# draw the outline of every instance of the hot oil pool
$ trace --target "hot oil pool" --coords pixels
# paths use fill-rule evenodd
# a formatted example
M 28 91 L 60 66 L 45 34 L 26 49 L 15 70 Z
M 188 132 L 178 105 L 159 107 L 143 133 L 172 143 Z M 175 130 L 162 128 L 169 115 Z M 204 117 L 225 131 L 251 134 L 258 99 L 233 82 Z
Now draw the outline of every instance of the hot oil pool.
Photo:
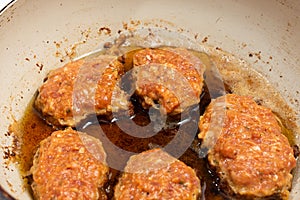
M 291 146 L 294 146 L 296 154 L 297 148 L 294 134 L 298 127 L 294 124 L 295 118 L 293 112 L 279 95 L 269 82 L 255 71 L 246 63 L 219 49 L 207 48 L 207 53 L 191 50 L 190 51 L 199 57 L 207 69 L 205 75 L 205 82 L 201 96 L 200 105 L 187 109 L 191 112 L 184 112 L 182 115 L 168 116 L 167 121 L 168 126 L 165 127 L 152 137 L 146 138 L 136 138 L 125 133 L 119 128 L 114 119 L 109 119 L 105 117 L 98 117 L 97 121 L 88 119 L 84 120 L 79 126 L 82 131 L 97 137 L 99 124 L 108 139 L 114 144 L 120 148 L 130 152 L 138 153 L 156 147 L 162 147 L 169 143 L 177 134 L 182 120 L 189 121 L 184 124 L 185 130 L 189 130 L 189 126 L 193 127 L 197 126 L 199 115 L 203 114 L 206 108 L 211 101 L 211 96 L 214 96 L 211 91 L 218 91 L 219 83 L 213 82 L 211 78 L 214 74 L 210 60 L 216 65 L 224 83 L 225 92 L 238 94 L 252 96 L 257 103 L 265 106 L 271 108 L 281 121 L 282 131 L 287 137 Z M 18 138 L 19 146 L 17 158 L 20 164 L 20 170 L 27 181 L 26 185 L 29 190 L 32 182 L 32 178 L 29 172 L 32 165 L 33 157 L 41 140 L 45 139 L 54 131 L 64 127 L 53 127 L 47 124 L 34 107 L 33 103 L 36 96 L 34 96 L 28 106 L 21 120 L 11 125 L 10 129 Z M 199 149 L 201 142 L 196 135 L 194 140 L 186 151 L 178 159 L 182 161 L 193 168 L 196 172 L 201 182 L 203 193 L 201 198 L 209 200 L 214 199 L 240 198 L 239 197 L 229 196 L 219 188 L 219 179 L 213 171 L 209 169 L 207 158 L 199 156 Z M 147 126 L 151 121 L 149 115 L 148 110 L 143 109 L 136 95 L 132 95 L 130 100 L 134 106 L 134 114 L 131 119 L 139 126 Z M 109 200 L 113 198 L 113 191 L 122 172 L 115 169 L 111 168 L 108 182 L 105 186 L 105 191 Z M 135 46 L 130 46 L 126 47 L 120 47 L 127 53 L 121 57 L 126 69 L 132 68 L 132 57 L 135 51 L 142 48 Z M 108 164 L 115 158 L 111 156 L 113 152 L 108 151 Z M 127 158 L 120 158 L 120 162 L 125 166 Z M 210 87 L 216 87 L 209 90 L 207 86 L 208 76 Z M 105 54 L 109 50 L 105 50 L 97 54 Z M 126 127 L 133 131 L 137 130 L 133 127 Z M 198 115 L 193 114 L 196 108 Z M 188 131 L 182 135 L 189 135 Z M 186 138 L 182 136 L 182 141 Z

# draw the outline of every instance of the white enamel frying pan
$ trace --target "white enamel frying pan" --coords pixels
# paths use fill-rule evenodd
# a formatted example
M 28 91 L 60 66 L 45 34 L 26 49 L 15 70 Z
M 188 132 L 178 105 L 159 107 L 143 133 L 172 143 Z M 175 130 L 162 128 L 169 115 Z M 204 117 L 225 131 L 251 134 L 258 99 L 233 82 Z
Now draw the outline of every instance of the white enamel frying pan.
M 205 43 L 212 46 L 221 48 L 249 62 L 253 67 L 267 78 L 278 90 L 292 109 L 297 113 L 300 111 L 300 14 L 300 1 L 296 0 L 249 0 L 188 0 L 184 1 L 164 0 L 130 0 L 126 1 L 114 0 L 109 1 L 101 0 L 51 0 L 19 0 L 11 2 L 1 13 L 0 18 L 0 98 L 0 123 L 0 159 L 1 163 L 0 170 L 0 197 L 13 197 L 17 199 L 31 199 L 23 185 L 22 179 L 15 164 L 4 158 L 9 152 L 13 138 L 7 135 L 8 126 L 15 120 L 20 119 L 29 101 L 49 70 L 60 66 L 75 57 L 96 49 L 105 41 L 114 37 L 118 32 L 126 29 L 157 28 L 172 30 L 191 38 L 194 42 Z M 291 195 L 291 199 L 300 199 L 300 174 L 298 166 L 296 171 Z M 295 136 L 298 144 L 300 135 L 299 131 Z M 175 41 L 177 37 L 169 39 Z M 300 125 L 298 114 L 298 125 Z

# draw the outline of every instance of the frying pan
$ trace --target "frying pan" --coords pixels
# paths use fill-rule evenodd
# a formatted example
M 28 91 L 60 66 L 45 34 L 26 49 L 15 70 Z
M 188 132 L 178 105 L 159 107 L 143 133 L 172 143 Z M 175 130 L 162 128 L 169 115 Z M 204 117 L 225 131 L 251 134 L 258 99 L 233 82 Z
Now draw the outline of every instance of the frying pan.
M 270 83 L 275 86 L 287 103 L 295 112 L 296 119 L 292 122 L 300 125 L 299 117 L 300 107 L 300 47 L 300 0 L 268 0 L 264 1 L 256 0 L 213 0 L 209 1 L 199 0 L 174 1 L 170 0 L 146 0 L 142 1 L 134 0 L 123 1 L 117 0 L 106 1 L 102 0 L 51 0 L 19 0 L 11 2 L 1 13 L 0 18 L 0 82 L 1 92 L 0 105 L 1 109 L 0 122 L 0 156 L 0 175 L 1 195 L 8 198 L 25 199 L 31 198 L 25 187 L 17 167 L 11 160 L 5 158 L 12 156 L 13 137 L 6 133 L 10 124 L 21 118 L 27 105 L 49 70 L 61 66 L 74 58 L 96 49 L 104 42 L 110 40 L 119 33 L 138 29 L 141 30 L 158 29 L 170 30 L 191 39 L 193 42 L 207 45 L 227 51 L 249 63 L 254 69 L 267 78 Z M 290 199 L 300 199 L 300 172 L 298 167 L 296 171 Z M 300 132 L 295 132 L 296 144 L 300 144 Z M 175 43 L 178 39 L 176 34 L 168 38 Z

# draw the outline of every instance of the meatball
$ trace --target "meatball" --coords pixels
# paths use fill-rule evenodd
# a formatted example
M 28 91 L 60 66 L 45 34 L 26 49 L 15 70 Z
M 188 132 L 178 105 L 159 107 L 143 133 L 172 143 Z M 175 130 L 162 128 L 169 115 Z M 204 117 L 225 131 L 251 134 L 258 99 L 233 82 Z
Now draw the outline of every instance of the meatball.
M 40 111 L 45 118 L 47 122 L 55 126 L 70 126 L 74 127 L 77 123 L 86 118 L 89 114 L 106 115 L 121 110 L 127 110 L 129 105 L 126 94 L 120 89 L 118 81 L 124 73 L 124 66 L 113 56 L 105 55 L 101 55 L 92 59 L 80 60 L 68 63 L 62 67 L 54 70 L 49 73 L 43 85 L 39 88 L 37 97 L 35 101 L 35 106 L 38 111 Z M 111 102 L 112 98 L 115 98 L 114 105 Z
M 203 74 L 206 67 L 201 63 L 200 59 L 187 50 L 182 48 L 162 48 L 160 49 L 143 49 L 134 54 L 133 59 L 134 69 L 133 67 L 136 91 L 136 93 L 143 98 L 143 107 L 146 108 L 152 106 L 156 107 L 155 102 L 160 103 L 162 111 L 169 114 L 177 114 L 181 112 L 186 108 L 192 105 L 199 103 L 203 85 Z
M 207 108 L 200 120 L 199 126 L 200 130 L 199 138 L 206 140 L 208 138 L 217 137 L 216 142 L 208 152 L 208 160 L 213 169 L 215 169 L 221 180 L 221 184 L 231 193 L 237 195 L 243 195 L 244 197 L 257 198 L 272 196 L 279 196 L 283 199 L 288 199 L 292 178 L 291 170 L 296 166 L 296 161 L 293 155 L 293 150 L 290 145 L 288 140 L 283 134 L 276 117 L 269 108 L 258 105 L 252 98 L 233 94 L 220 97 L 213 101 Z M 211 122 L 215 119 L 219 120 L 223 117 L 223 125 L 220 129 L 220 133 L 214 132 L 216 126 Z
M 162 199 L 185 200 L 197 199 L 197 197 L 200 193 L 201 187 L 200 182 L 194 170 L 175 158 L 160 149 L 152 149 L 133 156 L 128 161 L 124 172 L 115 188 L 114 196 L 116 200 L 125 200 L 129 199 L 133 200 Z
M 109 169 L 106 163 L 106 154 L 99 140 L 84 133 L 75 131 L 70 128 L 66 129 L 66 130 L 53 132 L 52 135 L 42 141 L 38 150 L 35 155 L 31 172 L 33 176 L 33 180 L 32 187 L 34 195 L 36 199 L 94 199 L 106 199 L 106 196 L 104 192 L 99 192 L 107 180 L 107 176 Z

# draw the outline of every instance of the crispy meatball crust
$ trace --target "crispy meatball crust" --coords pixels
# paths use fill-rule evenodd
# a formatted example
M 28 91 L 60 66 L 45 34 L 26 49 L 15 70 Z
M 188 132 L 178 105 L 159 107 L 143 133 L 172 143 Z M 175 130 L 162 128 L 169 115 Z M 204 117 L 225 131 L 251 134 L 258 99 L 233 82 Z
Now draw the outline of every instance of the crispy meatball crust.
M 136 85 L 136 93 L 144 99 L 143 106 L 146 108 L 155 104 L 154 102 L 157 101 L 162 105 L 166 113 L 176 114 L 181 112 L 187 107 L 199 103 L 203 84 L 203 75 L 205 67 L 197 57 L 187 50 L 182 48 L 161 48 L 159 49 L 143 49 L 134 54 L 133 60 L 134 68 L 138 73 L 135 73 Z M 182 80 L 186 78 L 186 82 Z M 169 87 L 173 87 L 172 91 Z M 145 77 L 144 74 L 148 74 Z
M 281 133 L 281 129 L 275 116 L 270 109 L 256 104 L 252 98 L 233 94 L 228 94 L 213 101 L 207 108 L 203 117 L 201 117 L 199 125 L 200 131 L 199 138 L 204 138 L 211 128 L 212 115 L 218 117 L 216 110 L 221 110 L 217 107 L 224 106 L 221 102 L 226 102 L 225 107 L 224 123 L 219 136 L 215 144 L 208 154 L 208 159 L 211 166 L 216 169 L 223 183 L 226 183 L 235 194 L 256 197 L 264 197 L 274 195 L 278 195 L 287 200 L 291 184 L 292 176 L 290 172 L 296 165 L 296 161 L 293 155 L 293 149 L 291 148 L 287 138 Z
M 120 109 L 127 109 L 128 104 L 125 93 L 121 91 L 117 83 L 122 75 L 124 74 L 124 66 L 113 56 L 101 55 L 93 59 L 80 60 L 68 63 L 62 67 L 54 70 L 49 73 L 43 85 L 39 88 L 37 97 L 35 101 L 35 106 L 42 114 L 45 117 L 47 122 L 56 126 L 71 126 L 73 127 L 80 121 L 90 114 L 104 115 Z M 116 90 L 114 98 L 118 98 L 117 104 L 112 107 L 111 102 L 112 96 L 116 86 Z
M 31 171 L 33 176 L 33 181 L 32 188 L 36 199 L 95 199 L 106 199 L 104 192 L 99 192 L 99 190 L 106 182 L 109 169 L 106 163 L 106 154 L 99 140 L 84 133 L 78 132 L 69 128 L 65 130 L 53 132 L 52 135 L 41 142 L 39 149 L 36 153 Z
M 187 200 L 197 199 L 197 197 L 200 193 L 201 187 L 200 182 L 194 170 L 165 152 L 159 149 L 153 149 L 131 157 L 127 163 L 124 172 L 115 188 L 114 196 L 116 200 L 137 200 L 158 199 Z

